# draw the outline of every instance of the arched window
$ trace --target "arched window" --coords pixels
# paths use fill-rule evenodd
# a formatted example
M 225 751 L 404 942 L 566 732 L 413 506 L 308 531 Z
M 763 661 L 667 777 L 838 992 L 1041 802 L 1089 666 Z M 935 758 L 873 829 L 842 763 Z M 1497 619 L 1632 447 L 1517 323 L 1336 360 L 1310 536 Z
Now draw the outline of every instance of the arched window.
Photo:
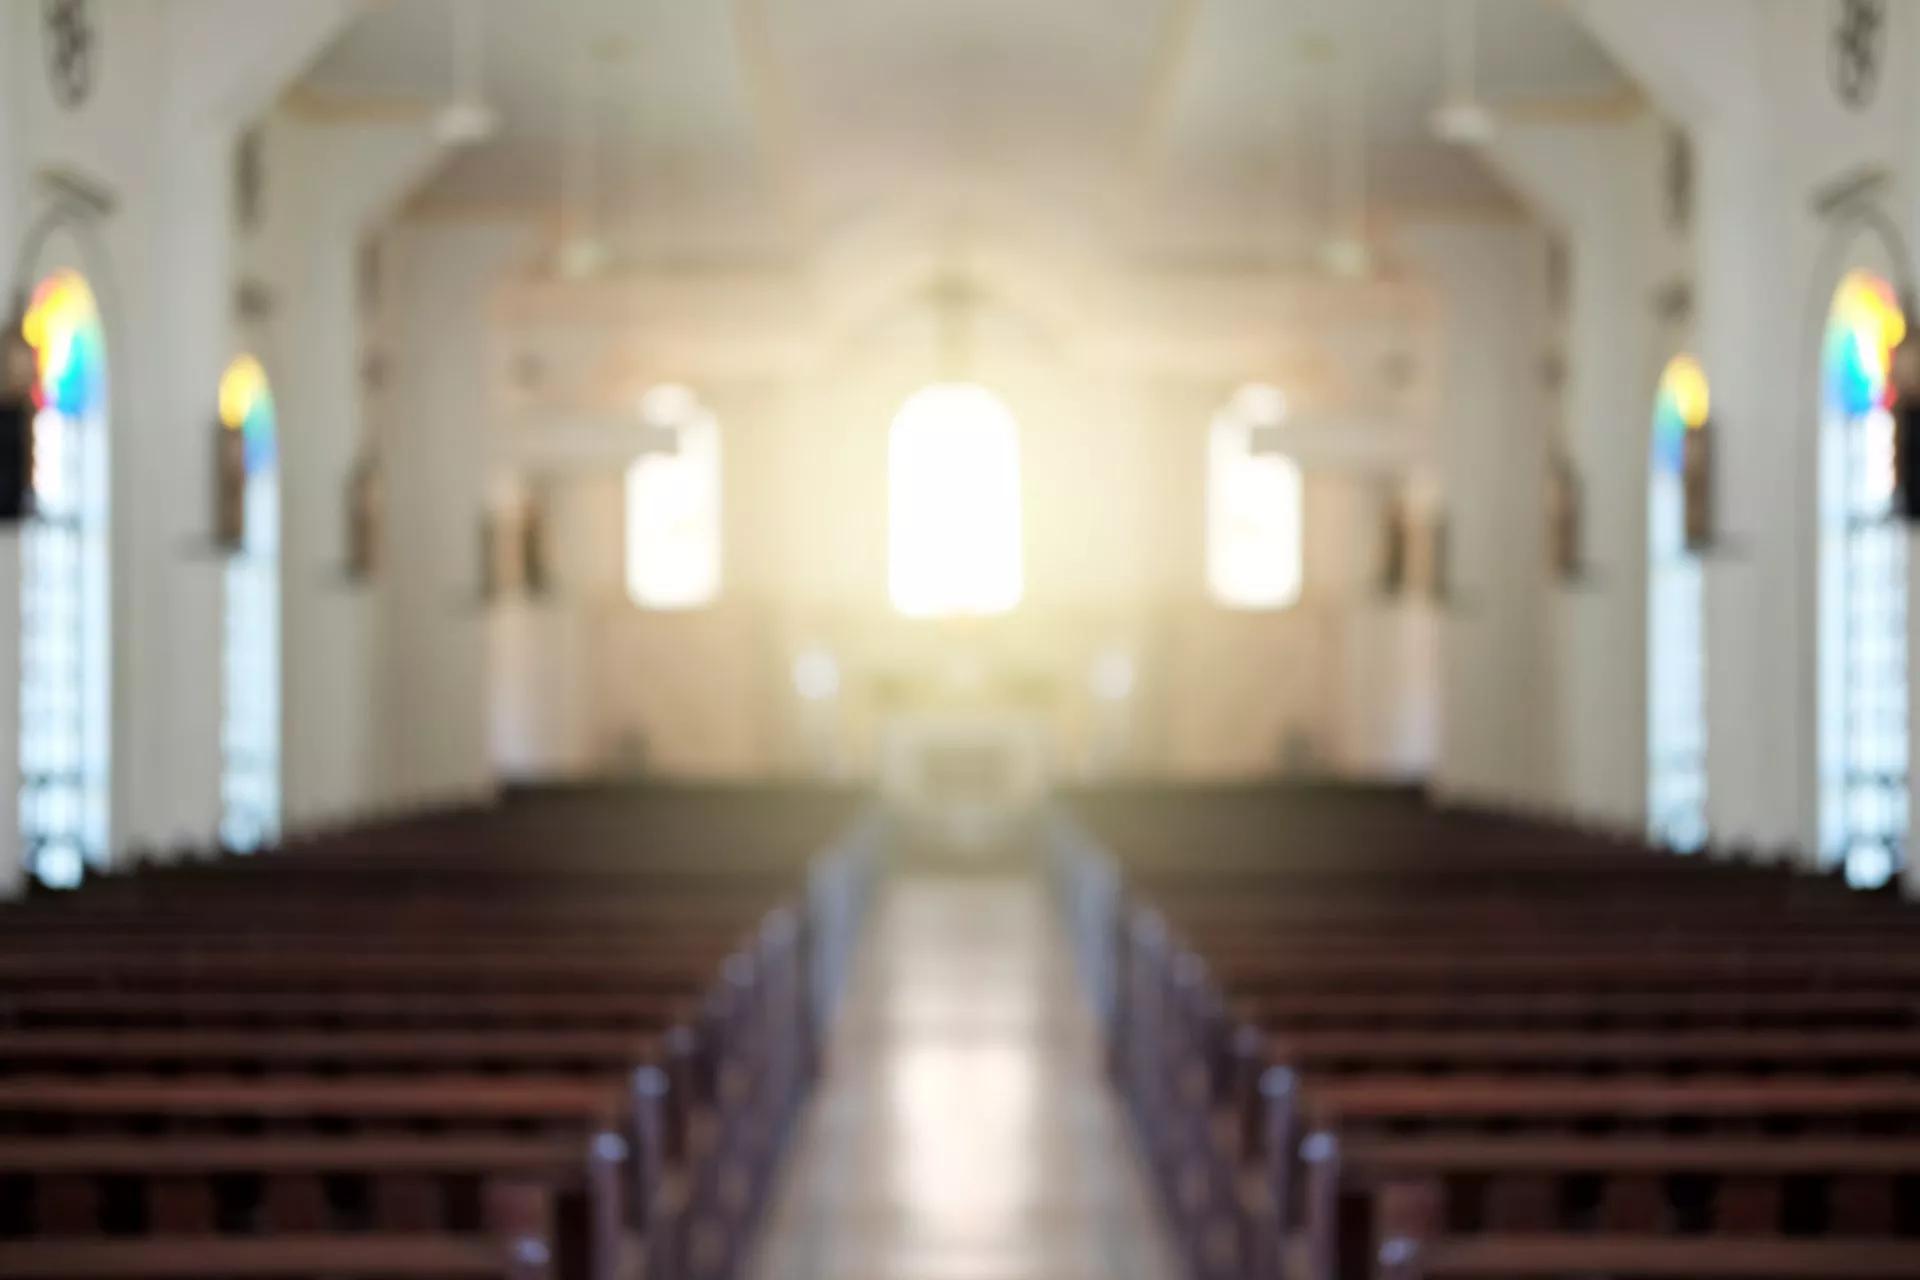
M 1820 837 L 1824 859 L 1842 865 L 1851 884 L 1875 887 L 1891 878 L 1904 861 L 1908 814 L 1906 530 L 1892 515 L 1894 430 L 1890 374 L 1893 348 L 1905 337 L 1905 319 L 1890 283 L 1866 271 L 1853 271 L 1842 280 L 1832 302 L 1823 341 L 1821 374 L 1819 664 Z
M 1649 825 L 1653 838 L 1685 853 L 1700 850 L 1707 838 L 1706 808 L 1703 587 L 1700 559 L 1687 547 L 1685 465 L 1687 432 L 1705 429 L 1709 414 L 1709 385 L 1700 364 L 1690 355 L 1679 355 L 1668 363 L 1658 385 L 1652 428 L 1648 509 L 1648 781 Z
M 1303 584 L 1303 483 L 1301 469 L 1290 457 L 1259 447 L 1259 432 L 1279 427 L 1285 418 L 1285 398 L 1272 387 L 1248 386 L 1214 417 L 1208 436 L 1207 499 L 1207 580 L 1212 597 L 1226 607 L 1247 610 L 1279 610 L 1298 602 Z
M 718 597 L 721 572 L 721 457 L 718 425 L 712 413 L 685 387 L 663 386 L 652 390 L 642 399 L 642 419 L 671 442 L 669 448 L 644 454 L 630 465 L 626 478 L 626 577 L 629 596 L 636 605 L 657 611 L 705 607 Z
M 278 838 L 281 816 L 279 472 L 274 398 L 263 367 L 252 355 L 240 355 L 230 364 L 219 383 L 218 408 L 222 429 L 241 433 L 245 481 L 243 542 L 228 563 L 226 578 L 222 841 L 231 849 L 253 850 Z
M 925 618 L 1001 614 L 1015 609 L 1023 594 L 1023 525 L 1018 424 L 1004 401 L 983 386 L 970 383 L 939 383 L 912 394 L 892 421 L 889 440 L 889 593 L 896 609 L 907 616 Z
M 82 275 L 60 269 L 38 283 L 25 316 L 24 337 L 36 355 L 33 482 L 36 517 L 22 532 L 21 620 L 20 823 L 26 866 L 39 881 L 53 888 L 78 884 L 87 866 L 103 866 L 108 852 L 110 698 L 108 572 L 108 389 L 104 332 L 94 295 Z

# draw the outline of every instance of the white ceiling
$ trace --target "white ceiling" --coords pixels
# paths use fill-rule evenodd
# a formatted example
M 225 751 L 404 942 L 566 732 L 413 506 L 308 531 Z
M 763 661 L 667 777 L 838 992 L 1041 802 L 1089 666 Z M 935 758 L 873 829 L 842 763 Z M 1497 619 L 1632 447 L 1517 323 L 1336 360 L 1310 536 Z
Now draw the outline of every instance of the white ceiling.
M 432 201 L 555 209 L 573 87 L 590 86 L 602 173 L 601 216 L 636 254 L 775 254 L 812 248 L 844 227 L 891 215 L 936 237 L 985 224 L 1031 223 L 1057 239 L 1091 238 L 1131 256 L 1268 252 L 1304 243 L 1327 223 L 1331 154 L 1339 132 L 1331 98 L 1339 80 L 1364 67 L 1374 206 L 1496 203 L 1505 197 L 1473 158 L 1430 139 L 1424 121 L 1440 89 L 1441 0 L 391 0 L 370 8 L 308 74 L 307 87 L 328 94 L 429 98 L 444 95 L 451 75 L 451 3 L 484 11 L 488 92 L 505 122 L 496 139 L 452 158 L 426 194 Z M 1571 16 L 1550 0 L 1482 0 L 1480 59 L 1485 94 L 1496 101 L 1611 93 L 1623 82 Z

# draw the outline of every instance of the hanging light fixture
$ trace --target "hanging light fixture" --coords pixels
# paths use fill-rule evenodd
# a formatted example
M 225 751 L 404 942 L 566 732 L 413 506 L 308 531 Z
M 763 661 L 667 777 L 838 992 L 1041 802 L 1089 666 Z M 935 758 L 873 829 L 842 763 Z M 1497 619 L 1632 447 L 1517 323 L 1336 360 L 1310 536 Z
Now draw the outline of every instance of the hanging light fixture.
M 606 266 L 611 253 L 595 227 L 599 180 L 594 111 L 594 65 L 584 31 L 577 22 L 570 33 L 572 55 L 577 61 L 571 80 L 568 127 L 562 158 L 562 239 L 556 264 L 562 278 L 581 281 L 599 274 Z
M 1365 69 L 1358 51 L 1350 48 L 1344 61 L 1344 76 L 1336 69 L 1336 106 L 1346 118 L 1336 128 L 1332 164 L 1332 193 L 1333 231 L 1321 248 L 1322 263 L 1331 274 L 1347 278 L 1361 278 L 1371 273 L 1373 258 L 1366 236 L 1367 179 L 1366 160 L 1367 130 Z
M 450 98 L 434 116 L 434 133 L 441 143 L 450 147 L 468 147 L 487 141 L 497 132 L 499 125 L 498 113 L 485 101 L 483 85 L 484 33 L 484 13 L 477 0 L 448 0 L 452 33 L 452 92 Z
M 1443 49 L 1445 83 L 1442 100 L 1429 118 L 1434 135 L 1447 142 L 1462 146 L 1485 145 L 1496 133 L 1496 121 L 1490 108 L 1479 99 L 1477 91 L 1478 0 L 1449 0 L 1444 16 Z

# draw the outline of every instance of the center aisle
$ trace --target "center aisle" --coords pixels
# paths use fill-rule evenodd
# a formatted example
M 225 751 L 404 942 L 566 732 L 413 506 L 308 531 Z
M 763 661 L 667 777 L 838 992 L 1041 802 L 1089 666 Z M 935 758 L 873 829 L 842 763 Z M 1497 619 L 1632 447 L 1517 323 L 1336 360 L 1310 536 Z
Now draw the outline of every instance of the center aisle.
M 752 1275 L 764 1280 L 1170 1280 L 1177 1274 L 1115 1102 L 1102 1079 L 1097 1045 L 1043 891 L 1031 879 L 912 876 L 887 885 L 831 1052 L 829 1071 L 801 1133 Z

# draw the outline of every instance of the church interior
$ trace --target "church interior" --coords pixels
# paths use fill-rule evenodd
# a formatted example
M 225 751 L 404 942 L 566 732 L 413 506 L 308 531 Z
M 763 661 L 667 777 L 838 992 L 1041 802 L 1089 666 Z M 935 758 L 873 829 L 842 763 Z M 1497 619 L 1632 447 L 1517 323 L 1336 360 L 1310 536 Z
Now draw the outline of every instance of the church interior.
M 1908 852 L 1920 773 L 1920 0 L 0 0 L 0 1280 L 1920 1280 L 1920 857 Z

